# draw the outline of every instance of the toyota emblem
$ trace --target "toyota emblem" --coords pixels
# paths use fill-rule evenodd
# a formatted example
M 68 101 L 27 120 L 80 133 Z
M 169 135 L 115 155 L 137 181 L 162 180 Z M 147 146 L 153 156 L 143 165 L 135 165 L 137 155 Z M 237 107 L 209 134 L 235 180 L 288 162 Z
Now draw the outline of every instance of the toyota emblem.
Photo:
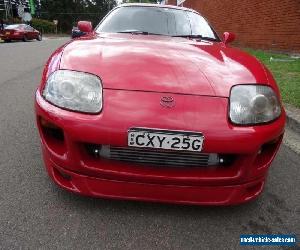
M 168 108 L 171 108 L 175 106 L 175 101 L 173 97 L 169 96 L 163 96 L 162 98 L 161 96 L 161 100 L 160 102 L 161 106 Z

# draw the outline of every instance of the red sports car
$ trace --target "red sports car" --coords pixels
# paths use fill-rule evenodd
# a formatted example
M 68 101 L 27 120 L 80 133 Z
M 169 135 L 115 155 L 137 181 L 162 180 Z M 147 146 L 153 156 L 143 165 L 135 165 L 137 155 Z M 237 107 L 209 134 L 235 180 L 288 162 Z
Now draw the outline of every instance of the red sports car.
M 40 85 L 36 93 L 36 114 L 46 168 L 53 181 L 61 187 L 75 193 L 96 197 L 206 205 L 226 205 L 242 203 L 254 199 L 262 192 L 269 168 L 282 141 L 285 123 L 285 112 L 281 103 L 279 90 L 269 70 L 255 58 L 240 50 L 227 46 L 234 38 L 233 34 L 225 32 L 221 40 L 204 18 L 194 10 L 166 5 L 127 4 L 119 6 L 110 12 L 93 31 L 90 22 L 79 22 L 78 27 L 85 35 L 62 46 L 50 58 L 45 68 Z
M 9 25 L 5 27 L 3 31 L 0 32 L 0 39 L 5 40 L 3 41 L 8 42 L 12 40 L 22 40 L 25 42 L 29 40 L 33 40 L 35 39 L 39 41 L 43 40 L 42 39 L 42 37 L 41 33 L 32 27 L 28 25 L 24 24 L 12 24 L 14 25 Z

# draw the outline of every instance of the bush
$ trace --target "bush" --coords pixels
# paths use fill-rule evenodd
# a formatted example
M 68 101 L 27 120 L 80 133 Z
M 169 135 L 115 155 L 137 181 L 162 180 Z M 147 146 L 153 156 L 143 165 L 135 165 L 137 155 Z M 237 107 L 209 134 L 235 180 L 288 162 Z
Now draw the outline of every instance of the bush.
M 39 31 L 43 33 L 55 33 L 55 27 L 54 23 L 51 22 L 46 20 L 41 19 L 33 18 L 31 22 L 31 26 Z
M 9 24 L 18 24 L 22 23 L 22 20 L 18 18 L 11 18 L 7 20 L 4 20 L 4 23 Z

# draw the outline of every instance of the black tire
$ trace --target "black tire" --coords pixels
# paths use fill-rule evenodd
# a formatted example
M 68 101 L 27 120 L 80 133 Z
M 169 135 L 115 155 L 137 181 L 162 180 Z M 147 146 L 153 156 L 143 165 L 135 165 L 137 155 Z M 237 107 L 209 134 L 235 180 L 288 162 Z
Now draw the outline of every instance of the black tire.
M 36 40 L 38 41 L 42 41 L 42 34 L 40 32 Z
M 22 40 L 24 41 L 22 42 L 28 42 L 28 39 L 25 34 Z
M 11 42 L 11 40 L 7 39 L 5 39 L 4 42 L 7 43 Z

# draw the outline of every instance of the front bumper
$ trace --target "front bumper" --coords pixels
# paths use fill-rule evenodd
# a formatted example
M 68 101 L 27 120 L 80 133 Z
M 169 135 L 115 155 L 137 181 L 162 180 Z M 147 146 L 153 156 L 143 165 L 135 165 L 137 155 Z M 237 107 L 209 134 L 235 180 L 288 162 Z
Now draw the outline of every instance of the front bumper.
M 176 100 L 176 106 L 172 110 L 163 108 L 158 104 L 162 94 L 156 93 L 138 93 L 131 91 L 104 90 L 104 108 L 100 115 L 90 115 L 71 112 L 55 107 L 44 100 L 38 90 L 36 96 L 36 110 L 39 130 L 41 137 L 44 159 L 49 175 L 60 186 L 72 192 L 90 196 L 178 203 L 214 205 L 225 205 L 242 203 L 255 198 L 262 192 L 268 169 L 279 148 L 284 130 L 285 118 L 284 111 L 280 118 L 271 124 L 251 127 L 237 127 L 229 123 L 227 119 L 227 99 L 207 97 L 174 95 Z M 85 152 L 84 147 L 85 143 L 120 146 L 127 146 L 127 130 L 133 127 L 145 127 L 165 129 L 195 131 L 202 132 L 205 137 L 203 153 L 212 153 L 233 154 L 237 156 L 233 164 L 223 168 L 214 167 L 196 168 L 159 168 L 151 166 L 142 166 L 126 162 L 113 161 L 105 159 L 93 159 Z M 46 134 L 40 122 L 41 118 L 60 128 L 63 133 L 63 141 L 57 141 Z M 199 107 L 195 110 L 195 103 L 200 103 Z M 128 100 L 127 104 L 119 101 Z
M 234 205 L 249 201 L 256 198 L 263 190 L 265 181 L 265 177 L 243 184 L 223 186 L 190 186 L 172 185 L 154 184 L 138 182 L 121 181 L 112 179 L 98 178 L 73 172 L 59 167 L 52 162 L 49 157 L 45 154 L 44 159 L 47 169 L 49 175 L 57 185 L 69 191 L 77 194 L 95 197 L 115 199 L 134 200 L 170 203 L 197 205 Z

